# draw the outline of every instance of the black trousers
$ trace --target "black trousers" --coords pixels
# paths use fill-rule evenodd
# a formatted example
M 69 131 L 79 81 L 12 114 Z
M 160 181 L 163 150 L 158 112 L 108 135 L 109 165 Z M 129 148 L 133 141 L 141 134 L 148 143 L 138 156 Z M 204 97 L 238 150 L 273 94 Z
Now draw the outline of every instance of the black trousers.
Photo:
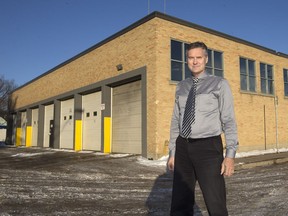
M 203 195 L 208 212 L 210 216 L 228 216 L 226 205 L 226 193 L 224 177 L 221 174 L 221 165 L 223 161 L 223 149 L 221 136 L 199 139 L 190 139 L 189 141 L 179 136 L 176 141 L 176 150 L 175 157 L 173 187 L 172 194 L 171 211 L 170 216 L 186 216 L 193 215 L 193 207 L 195 203 L 195 190 L 196 180 L 198 182 Z

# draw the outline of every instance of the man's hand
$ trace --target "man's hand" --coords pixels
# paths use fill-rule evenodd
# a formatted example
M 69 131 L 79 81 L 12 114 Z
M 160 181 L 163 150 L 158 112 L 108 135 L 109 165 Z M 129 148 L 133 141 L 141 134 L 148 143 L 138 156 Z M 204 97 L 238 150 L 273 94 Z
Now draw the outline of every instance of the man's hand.
M 223 161 L 221 168 L 221 175 L 225 174 L 223 175 L 227 176 L 232 176 L 234 172 L 234 158 L 225 158 Z
M 167 162 L 167 167 L 169 171 L 174 171 L 174 157 L 172 156 L 170 157 L 169 158 Z

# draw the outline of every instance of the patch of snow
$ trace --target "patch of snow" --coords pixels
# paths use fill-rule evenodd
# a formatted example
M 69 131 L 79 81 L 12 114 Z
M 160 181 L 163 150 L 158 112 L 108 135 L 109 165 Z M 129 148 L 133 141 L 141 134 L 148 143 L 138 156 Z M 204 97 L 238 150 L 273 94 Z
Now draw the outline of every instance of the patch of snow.
M 55 152 L 40 152 L 38 153 L 20 153 L 13 155 L 10 156 L 13 157 L 23 157 L 21 158 L 26 157 L 31 157 L 41 155 L 48 154 L 52 154 Z
M 113 158 L 118 158 L 131 156 L 131 154 L 110 154 L 109 156 Z
M 77 152 L 75 150 L 71 149 L 50 149 L 54 151 L 67 152 Z
M 108 155 L 108 153 L 96 152 L 92 153 L 95 155 L 100 155 L 100 156 L 104 155 Z
M 137 162 L 143 165 L 152 166 L 166 166 L 167 161 L 169 157 L 170 156 L 166 155 L 157 160 L 151 160 L 141 157 L 140 156 L 137 160 Z M 258 150 L 246 152 L 240 152 L 236 154 L 236 158 L 240 158 L 252 156 L 262 155 L 272 153 L 277 153 L 277 149 L 271 149 L 267 150 Z M 278 149 L 278 152 L 288 152 L 288 148 L 280 148 L 282 149 Z
M 236 158 L 240 158 L 252 156 L 262 155 L 272 153 L 288 152 L 288 148 L 283 148 L 276 150 L 278 149 L 261 150 L 257 150 L 246 152 L 237 152 L 236 154 Z M 167 161 L 169 157 L 170 156 L 166 155 L 157 160 L 151 160 L 140 156 L 137 158 L 137 162 L 143 165 L 152 166 L 166 166 Z M 57 151 L 68 152 L 76 152 L 75 150 L 67 149 L 48 149 L 51 151 L 44 151 L 36 153 L 19 153 L 11 156 L 14 157 L 31 157 L 39 155 L 47 154 L 51 154 L 57 152 Z M 92 153 L 95 155 L 106 155 L 112 158 L 121 158 L 130 156 L 133 154 L 109 154 L 100 152 L 88 151 L 80 151 L 76 153 Z
M 239 158 L 253 156 L 262 155 L 272 153 L 277 153 L 277 149 L 271 149 L 267 150 L 257 150 L 246 152 L 237 152 L 236 154 L 236 158 Z M 288 148 L 280 148 L 282 149 L 278 149 L 279 154 L 281 152 L 288 152 Z
M 137 162 L 143 165 L 154 166 L 166 166 L 167 162 L 169 156 L 167 155 L 165 156 L 164 156 L 157 160 L 150 160 L 146 158 L 142 157 L 138 157 L 137 160 Z

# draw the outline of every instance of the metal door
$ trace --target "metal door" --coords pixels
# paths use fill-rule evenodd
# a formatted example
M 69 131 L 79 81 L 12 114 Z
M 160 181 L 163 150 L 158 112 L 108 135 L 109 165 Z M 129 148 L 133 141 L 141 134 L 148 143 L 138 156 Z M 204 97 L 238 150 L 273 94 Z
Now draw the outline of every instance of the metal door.
M 51 120 L 54 120 L 54 104 L 49 105 L 45 106 L 45 110 L 44 125 L 44 147 L 51 147 L 50 143 L 51 131 Z
M 73 149 L 74 143 L 74 99 L 68 99 L 70 100 L 62 101 L 61 104 L 61 111 L 60 130 L 60 148 Z
M 54 148 L 54 120 L 50 120 L 49 135 L 49 146 L 50 148 Z
M 101 92 L 96 92 L 86 95 L 84 95 L 82 99 L 83 115 L 82 120 L 83 118 L 83 145 L 82 149 L 85 150 L 91 150 L 100 151 L 101 149 Z
M 39 109 L 33 109 L 32 112 L 32 146 L 37 146 L 38 130 L 38 119 Z
M 112 152 L 126 153 L 141 154 L 142 148 L 142 135 L 141 131 L 142 129 L 141 112 L 142 114 L 141 107 L 142 102 L 141 97 L 141 81 L 136 81 L 131 83 L 130 83 L 113 88 L 112 103 Z

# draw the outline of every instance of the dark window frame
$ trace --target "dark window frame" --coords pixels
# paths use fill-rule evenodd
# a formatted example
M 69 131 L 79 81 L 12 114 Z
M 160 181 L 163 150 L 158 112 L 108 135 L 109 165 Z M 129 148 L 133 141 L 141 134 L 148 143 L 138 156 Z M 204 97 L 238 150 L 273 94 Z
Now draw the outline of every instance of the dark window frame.
M 284 90 L 284 96 L 287 97 L 288 97 L 288 69 L 284 68 L 283 69 L 283 76 Z
M 243 57 L 239 57 L 239 61 L 240 79 L 240 87 L 241 91 L 245 91 L 255 93 L 257 88 L 256 83 L 256 73 L 255 60 L 250 59 Z M 243 69 L 242 64 L 243 63 L 245 64 Z M 252 63 L 252 68 L 251 66 Z M 244 69 L 244 71 L 242 70 Z
M 186 53 L 186 48 L 189 44 L 184 42 L 173 39 L 171 39 L 170 44 L 171 45 L 170 52 L 170 66 L 171 64 L 170 79 L 172 81 L 181 81 L 187 78 L 191 75 L 191 73 L 188 67 Z M 215 50 L 209 49 L 208 50 L 208 59 L 209 57 L 208 63 L 210 63 L 206 65 L 206 69 L 207 73 L 212 74 L 218 76 L 221 74 L 221 77 L 224 77 L 224 63 L 223 52 Z M 220 67 L 216 67 L 219 63 L 217 65 L 215 58 L 215 54 L 220 55 Z M 180 50 L 174 50 L 176 49 L 182 49 Z
M 260 69 L 260 78 L 261 92 L 262 94 L 273 95 L 275 94 L 274 79 L 274 70 L 273 65 L 261 62 L 260 61 L 259 67 L 260 65 L 259 71 Z
M 224 77 L 224 64 L 223 52 L 215 50 L 209 49 L 208 50 L 208 62 L 206 66 L 206 70 L 209 74 L 217 76 Z M 220 63 L 221 64 L 217 63 L 216 56 L 219 55 L 220 55 Z M 217 67 L 218 64 L 221 67 Z M 221 74 L 221 75 L 219 74 L 220 72 Z

